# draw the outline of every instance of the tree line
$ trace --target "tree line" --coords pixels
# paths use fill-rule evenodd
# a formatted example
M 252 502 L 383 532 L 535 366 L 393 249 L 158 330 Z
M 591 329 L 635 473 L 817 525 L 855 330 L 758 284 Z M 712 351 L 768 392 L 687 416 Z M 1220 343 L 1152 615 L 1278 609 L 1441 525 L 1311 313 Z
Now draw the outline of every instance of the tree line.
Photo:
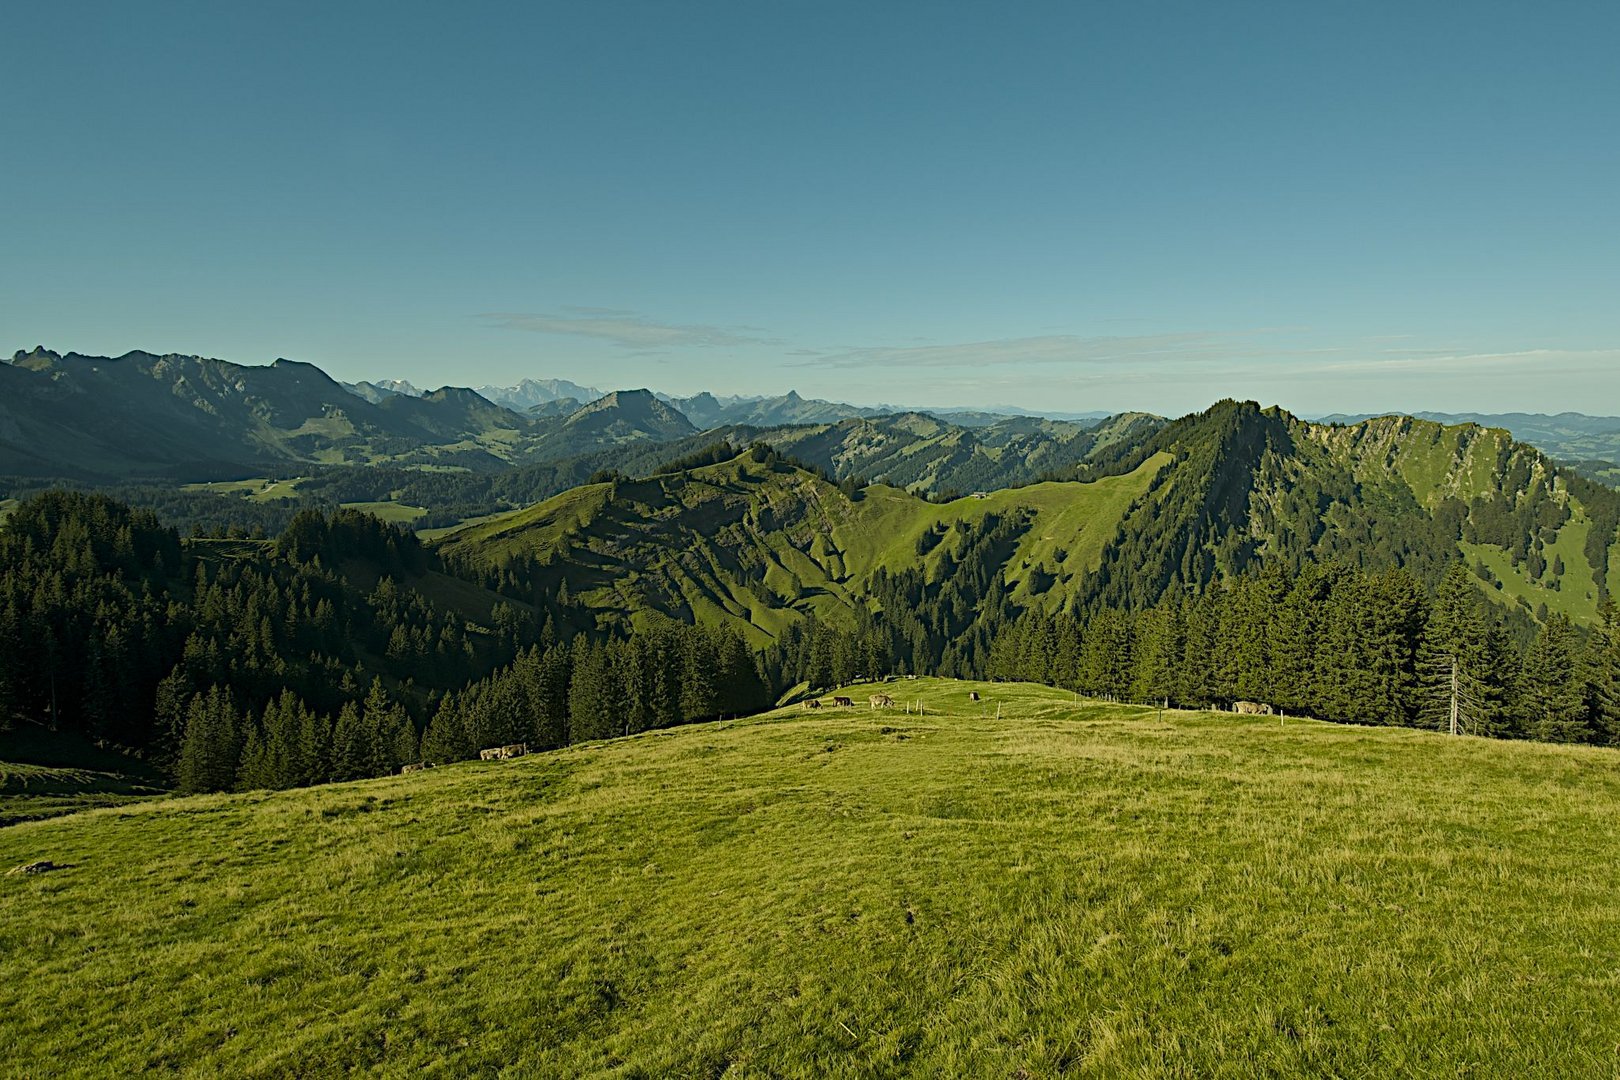
M 758 653 L 732 633 L 643 616 L 635 630 L 605 630 L 521 563 L 495 570 L 447 565 L 406 531 L 355 511 L 301 511 L 275 541 L 184 540 L 152 515 L 100 496 L 53 491 L 24 501 L 0 531 L 0 726 L 20 715 L 142 754 L 168 771 L 183 790 L 292 786 L 386 774 L 413 760 L 451 761 L 507 741 L 545 748 L 761 709 L 797 683 L 822 688 L 893 673 L 1035 681 L 1117 700 L 1199 707 L 1251 700 L 1326 720 L 1446 728 L 1454 707 L 1462 729 L 1477 735 L 1620 744 L 1620 621 L 1606 602 L 1602 626 L 1588 633 L 1555 613 L 1534 624 L 1487 601 L 1476 573 L 1454 563 L 1432 587 L 1407 567 L 1372 568 L 1344 559 L 1251 569 L 1227 580 L 1168 589 L 1153 603 L 1132 609 L 1089 601 L 1051 608 L 1036 574 L 1016 601 L 1002 571 L 1031 521 L 1020 511 L 938 526 L 919 539 L 914 566 L 875 574 L 848 624 L 800 620 Z M 461 589 L 487 586 L 501 594 L 476 621 L 430 598 L 433 584 L 457 580 Z
M 1028 521 L 1019 514 L 988 515 L 980 521 L 941 525 L 917 541 L 919 564 L 898 574 L 877 573 L 871 583 L 870 608 L 857 611 L 853 627 L 806 621 L 790 628 L 765 654 L 764 668 L 773 685 L 833 686 L 861 676 L 920 673 L 969 678 L 1032 681 L 1118 701 L 1223 708 L 1243 700 L 1263 702 L 1289 713 L 1342 722 L 1449 728 L 1454 704 L 1461 731 L 1484 736 L 1620 745 L 1620 618 L 1605 600 L 1599 627 L 1584 631 L 1560 613 L 1546 613 L 1537 621 L 1487 600 L 1480 570 L 1455 561 L 1441 570 L 1433 589 L 1412 569 L 1344 559 L 1251 569 L 1230 578 L 1163 592 L 1158 602 L 1135 609 L 1075 600 L 1056 610 L 1039 605 L 1042 581 L 1030 581 L 1030 596 L 1015 600 L 1000 570 Z
M 430 599 L 422 588 L 454 573 L 409 532 L 355 511 L 300 511 L 274 542 L 185 540 L 147 511 L 132 509 L 102 495 L 51 491 L 21 502 L 0 532 L 0 730 L 20 716 L 141 754 L 169 773 L 187 791 L 290 786 L 387 774 L 420 757 L 423 740 L 442 759 L 471 755 L 486 736 L 549 746 L 759 708 L 770 701 L 752 652 L 731 634 L 685 627 L 653 628 L 628 640 L 587 628 L 591 621 L 534 587 L 522 599 L 494 602 L 482 625 Z M 510 732 L 487 718 L 521 688 L 522 709 Z M 534 672 L 546 671 L 552 696 L 535 696 Z
M 986 674 L 992 678 L 1029 680 L 1120 700 L 1194 707 L 1225 706 L 1240 700 L 1262 701 L 1290 713 L 1347 722 L 1447 729 L 1454 709 L 1462 732 L 1487 736 L 1620 745 L 1620 623 L 1606 603 L 1601 627 L 1582 635 L 1563 614 L 1551 614 L 1525 647 L 1519 645 L 1466 566 L 1454 564 L 1432 594 L 1405 569 L 1369 571 L 1341 563 L 1307 568 L 1295 576 L 1269 571 L 1133 613 L 1104 609 L 1089 615 L 1032 613 L 1015 620 L 998 636 Z

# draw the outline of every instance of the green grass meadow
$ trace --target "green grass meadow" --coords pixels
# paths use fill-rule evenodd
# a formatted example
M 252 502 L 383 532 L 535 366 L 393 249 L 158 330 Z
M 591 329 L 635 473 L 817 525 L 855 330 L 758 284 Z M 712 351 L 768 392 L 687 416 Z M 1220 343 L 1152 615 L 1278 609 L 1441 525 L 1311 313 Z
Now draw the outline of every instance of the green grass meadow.
M 500 763 L 462 763 L 415 775 L 301 791 L 161 800 L 0 828 L 0 1050 L 7 1075 L 469 1076 L 766 1077 L 1613 1076 L 1620 1067 L 1620 756 L 1603 750 L 1447 738 L 1433 733 L 1081 703 L 1047 688 L 923 680 L 887 684 L 901 708 L 840 710 L 788 707 L 762 717 L 683 728 Z M 4 871 L 40 859 L 67 866 L 39 876 Z
M 163 779 L 151 766 L 108 749 L 99 749 L 80 737 L 49 731 L 37 725 L 27 724 L 0 733 L 0 826 L 163 796 L 166 792 Z M 11 867 L 0 865 L 0 873 Z

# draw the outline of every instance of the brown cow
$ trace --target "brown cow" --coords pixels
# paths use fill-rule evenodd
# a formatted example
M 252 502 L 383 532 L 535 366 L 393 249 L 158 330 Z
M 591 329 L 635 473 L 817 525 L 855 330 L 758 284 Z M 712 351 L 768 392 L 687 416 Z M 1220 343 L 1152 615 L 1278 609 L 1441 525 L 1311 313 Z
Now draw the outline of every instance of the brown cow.
M 836 707 L 854 707 L 854 702 L 852 698 L 845 696 L 835 696 L 833 702 Z
M 886 694 L 873 694 L 869 700 L 871 709 L 887 708 L 891 708 L 895 705 L 892 697 Z
M 804 703 L 807 710 L 817 710 L 821 708 L 823 703 L 818 699 L 811 699 Z
M 969 700 L 973 702 L 977 702 L 981 700 L 980 695 L 977 691 L 970 691 L 969 696 Z

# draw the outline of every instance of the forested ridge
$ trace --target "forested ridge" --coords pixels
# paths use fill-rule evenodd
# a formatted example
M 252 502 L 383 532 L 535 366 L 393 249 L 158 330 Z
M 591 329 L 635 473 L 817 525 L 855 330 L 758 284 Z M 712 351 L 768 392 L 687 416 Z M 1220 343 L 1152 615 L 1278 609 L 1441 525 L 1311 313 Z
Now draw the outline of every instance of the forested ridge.
M 998 520 L 972 532 L 944 574 L 931 580 L 918 573 L 882 578 L 872 597 L 879 606 L 852 630 L 802 623 L 766 654 L 768 672 L 779 684 L 837 685 L 869 673 L 916 673 L 1040 683 L 1103 699 L 1189 708 L 1230 708 L 1237 700 L 1264 703 L 1285 714 L 1344 722 L 1447 729 L 1455 700 L 1460 733 L 1483 736 L 1620 745 L 1620 622 L 1608 604 L 1601 625 L 1585 632 L 1559 614 L 1528 628 L 1485 599 L 1472 570 L 1455 562 L 1432 591 L 1406 569 L 1365 570 L 1345 561 L 1311 566 L 1293 577 L 1279 570 L 1256 572 L 1137 611 L 1103 608 L 1052 613 L 1016 606 L 995 568 L 994 547 L 1018 525 Z
M 56 492 L 25 500 L 0 530 L 0 724 L 36 722 L 138 753 L 165 769 L 183 790 L 292 786 L 386 774 L 420 758 L 423 729 L 442 756 L 466 756 L 460 738 L 526 739 L 541 747 L 624 732 L 624 716 L 586 711 L 604 663 L 619 664 L 627 647 L 606 635 L 578 631 L 568 607 L 534 591 L 517 600 L 519 578 L 511 572 L 462 583 L 478 593 L 486 580 L 508 595 L 491 599 L 484 625 L 429 596 L 436 583 L 461 581 L 410 533 L 355 511 L 301 512 L 275 542 L 183 540 L 148 512 L 132 510 L 104 496 Z M 649 698 L 647 726 L 757 709 L 768 703 L 752 655 L 722 631 L 673 627 L 637 640 L 636 649 L 658 646 L 658 664 L 702 671 L 701 685 L 688 679 L 674 704 Z M 484 678 L 501 669 L 491 701 L 536 667 L 563 672 L 558 712 L 530 711 L 481 727 Z
M 818 689 L 895 673 L 1029 680 L 1114 699 L 1198 707 L 1259 700 L 1291 713 L 1362 723 L 1447 727 L 1453 710 L 1469 734 L 1606 743 L 1617 741 L 1617 634 L 1606 574 L 1620 515 L 1620 496 L 1484 429 L 1446 429 L 1398 418 L 1347 427 L 1307 425 L 1279 411 L 1231 401 L 1168 426 L 1143 442 L 1112 445 L 1089 466 L 1094 484 L 1048 485 L 945 505 L 831 476 L 763 446 L 690 443 L 637 480 L 616 468 L 515 520 L 457 532 L 436 546 L 355 509 L 296 510 L 273 540 L 190 537 L 106 495 L 52 491 L 23 500 L 0 529 L 0 721 L 46 724 L 143 755 L 188 790 L 291 786 L 377 775 L 417 760 L 452 760 L 504 741 L 549 747 L 759 709 L 800 683 Z M 1560 605 L 1584 579 L 1595 618 L 1574 622 Z M 1075 555 L 1065 520 L 1093 529 L 1091 555 Z

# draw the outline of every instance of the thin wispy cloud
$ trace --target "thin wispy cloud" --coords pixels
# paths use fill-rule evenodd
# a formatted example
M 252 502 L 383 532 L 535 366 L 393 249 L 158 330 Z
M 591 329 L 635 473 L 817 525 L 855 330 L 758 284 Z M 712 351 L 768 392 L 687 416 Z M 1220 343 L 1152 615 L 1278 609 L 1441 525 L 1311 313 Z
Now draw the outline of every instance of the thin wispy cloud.
M 490 325 L 507 329 L 547 335 L 577 337 L 605 341 L 628 350 L 641 351 L 682 348 L 719 348 L 774 345 L 779 343 L 760 335 L 754 328 L 659 322 L 632 311 L 605 308 L 569 307 L 553 313 L 496 312 L 483 314 L 478 317 Z
M 1540 377 L 1614 371 L 1620 364 L 1620 348 L 1573 350 L 1543 348 L 1497 352 L 1476 352 L 1433 350 L 1420 350 L 1397 355 L 1330 361 L 1323 365 L 1324 373 L 1347 376 L 1365 375 L 1379 377 L 1408 375 L 1507 376 L 1523 379 L 1528 371 Z
M 1319 353 L 1337 351 L 1330 348 L 1301 348 L 1281 350 L 1261 339 L 1283 331 L 1270 328 L 1236 332 L 1192 331 L 1138 335 L 1108 335 L 1102 336 L 1050 335 L 910 346 L 848 348 L 826 352 L 810 363 L 847 367 L 942 368 L 1025 365 L 1030 364 L 1100 367 L 1178 362 L 1185 364 L 1224 363 L 1264 355 Z

